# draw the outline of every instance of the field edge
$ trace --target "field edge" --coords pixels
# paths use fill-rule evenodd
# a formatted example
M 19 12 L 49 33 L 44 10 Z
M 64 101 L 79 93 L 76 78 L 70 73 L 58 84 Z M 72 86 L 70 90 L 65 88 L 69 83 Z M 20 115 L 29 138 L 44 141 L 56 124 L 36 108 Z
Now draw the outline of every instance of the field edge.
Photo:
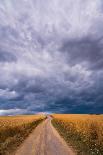
M 30 123 L 28 123 L 26 127 L 24 129 L 20 130 L 20 132 L 16 134 L 14 135 L 16 136 L 11 137 L 4 142 L 3 142 L 1 147 L 0 148 L 0 155 L 14 155 L 16 151 L 25 140 L 39 124 L 43 122 L 46 118 L 41 118 L 43 119 L 39 119 Z M 10 131 L 12 132 L 16 129 L 14 128 Z

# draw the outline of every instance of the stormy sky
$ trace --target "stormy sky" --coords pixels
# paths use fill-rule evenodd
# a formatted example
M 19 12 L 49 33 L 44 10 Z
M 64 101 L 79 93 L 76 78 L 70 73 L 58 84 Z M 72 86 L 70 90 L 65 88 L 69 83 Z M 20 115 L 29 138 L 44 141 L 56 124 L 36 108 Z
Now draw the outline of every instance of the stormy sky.
M 27 0 L 0 0 L 0 115 L 31 114 L 38 112 L 61 113 L 103 113 L 103 1 L 101 0 Z

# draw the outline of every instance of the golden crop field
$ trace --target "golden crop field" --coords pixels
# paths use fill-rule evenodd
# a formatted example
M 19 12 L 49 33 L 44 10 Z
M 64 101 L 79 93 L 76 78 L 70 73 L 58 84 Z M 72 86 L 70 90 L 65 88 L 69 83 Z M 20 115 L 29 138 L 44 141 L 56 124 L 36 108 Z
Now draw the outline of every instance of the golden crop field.
M 44 118 L 45 120 L 45 116 L 43 115 L 23 115 L 25 116 L 21 115 L 23 116 L 4 116 L 6 117 L 2 116 L 0 118 L 0 155 L 7 155 L 11 154 L 11 152 L 15 151 L 15 150 L 29 134 Z
M 88 115 L 70 114 L 54 114 L 53 117 L 54 118 L 52 121 L 53 124 L 68 143 L 68 144 L 73 146 L 75 149 L 78 155 L 103 155 L 103 115 Z
M 22 116 L 24 115 L 18 116 L 20 115 L 16 116 L 1 116 L 0 119 L 0 130 L 1 130 L 7 127 L 15 127 L 21 125 L 27 124 L 33 121 L 35 121 L 39 119 L 45 117 L 42 115 L 29 115 L 31 116 L 27 115 Z

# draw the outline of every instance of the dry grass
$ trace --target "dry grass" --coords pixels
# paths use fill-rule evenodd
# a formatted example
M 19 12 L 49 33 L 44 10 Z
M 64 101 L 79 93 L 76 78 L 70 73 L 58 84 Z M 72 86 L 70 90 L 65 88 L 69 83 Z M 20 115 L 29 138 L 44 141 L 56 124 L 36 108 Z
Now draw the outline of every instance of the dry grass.
M 56 114 L 58 115 L 53 115 L 54 118 L 52 122 L 53 124 L 68 143 L 72 145 L 77 151 L 79 155 L 103 155 L 103 115 L 77 115 L 67 114 L 61 115 L 63 114 Z
M 30 133 L 44 118 L 45 120 L 45 116 L 41 115 L 32 115 L 28 116 L 24 115 L 26 116 L 10 116 L 0 117 L 0 155 L 11 155 L 16 149 Z

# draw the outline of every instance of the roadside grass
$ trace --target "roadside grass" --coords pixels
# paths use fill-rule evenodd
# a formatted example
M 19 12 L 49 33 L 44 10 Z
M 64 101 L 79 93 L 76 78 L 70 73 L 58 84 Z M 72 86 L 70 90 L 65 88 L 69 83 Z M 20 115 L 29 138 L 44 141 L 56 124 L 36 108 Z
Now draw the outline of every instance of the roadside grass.
M 0 155 L 11 155 L 12 153 L 16 151 L 17 147 L 21 146 L 20 145 L 26 138 L 36 127 L 38 124 L 42 122 L 45 118 L 44 116 L 21 116 L 15 117 L 9 116 L 11 117 L 0 117 Z
M 55 115 L 52 117 L 54 117 L 52 121 L 53 126 L 56 128 L 59 133 L 65 140 L 68 144 L 69 145 L 71 145 L 77 153 L 77 155 L 103 155 L 103 115 L 99 116 L 93 115 L 63 115 Z

